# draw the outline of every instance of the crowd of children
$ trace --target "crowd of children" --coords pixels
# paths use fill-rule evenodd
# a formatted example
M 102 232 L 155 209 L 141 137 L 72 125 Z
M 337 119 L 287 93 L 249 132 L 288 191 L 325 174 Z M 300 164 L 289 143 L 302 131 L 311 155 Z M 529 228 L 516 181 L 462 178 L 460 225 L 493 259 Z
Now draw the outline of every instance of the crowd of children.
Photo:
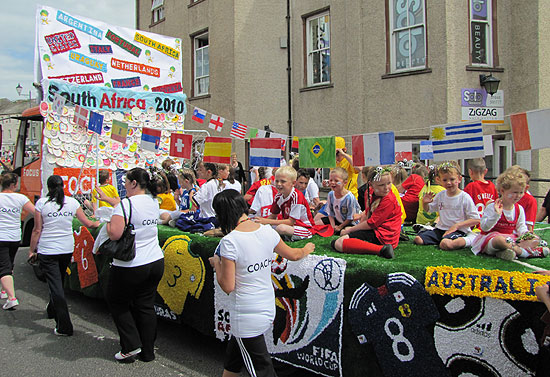
M 251 184 L 247 191 L 235 177 L 235 169 L 229 165 L 199 162 L 196 171 L 188 168 L 175 169 L 173 161 L 164 161 L 163 170 L 152 171 L 160 193 L 157 197 L 161 211 L 160 223 L 176 226 L 179 217 L 190 212 L 198 219 L 210 220 L 216 226 L 216 214 L 212 206 L 213 199 L 219 192 L 229 189 L 242 193 L 249 206 L 249 217 L 258 223 L 272 226 L 284 239 L 291 241 L 309 238 L 314 234 L 341 236 L 332 242 L 333 249 L 339 252 L 357 254 L 374 254 L 387 258 L 393 258 L 395 249 L 403 238 L 403 223 L 413 225 L 415 235 L 412 241 L 417 245 L 434 245 L 443 250 L 471 248 L 474 254 L 485 254 L 507 260 L 518 258 L 543 257 L 548 254 L 548 247 L 532 232 L 537 213 L 536 199 L 529 193 L 529 171 L 513 165 L 498 177 L 495 185 L 484 177 L 488 171 L 483 158 L 475 158 L 468 161 L 467 168 L 470 181 L 461 191 L 462 174 L 459 165 L 454 161 L 433 165 L 399 163 L 390 166 L 362 167 L 361 174 L 363 185 L 357 189 L 357 172 L 342 140 L 337 140 L 337 167 L 330 170 L 329 179 L 322 185 L 330 189 L 325 202 L 319 199 L 319 188 L 314 180 L 315 170 L 300 168 L 298 157 L 294 158 L 289 165 L 278 168 L 256 167 L 257 178 L 249 180 Z M 92 196 L 91 208 L 116 205 L 120 200 L 115 188 L 107 183 L 109 176 L 108 171 L 101 171 L 99 183 Z

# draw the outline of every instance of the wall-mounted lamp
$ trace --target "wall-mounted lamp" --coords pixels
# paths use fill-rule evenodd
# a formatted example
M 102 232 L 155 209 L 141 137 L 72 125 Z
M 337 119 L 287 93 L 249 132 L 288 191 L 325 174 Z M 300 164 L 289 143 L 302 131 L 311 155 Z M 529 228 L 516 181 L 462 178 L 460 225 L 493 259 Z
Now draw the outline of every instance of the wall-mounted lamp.
M 491 96 L 497 92 L 500 81 L 500 80 L 492 76 L 492 74 L 487 75 L 481 74 L 480 75 L 480 86 L 484 88 L 485 88 L 486 92 L 491 95 Z

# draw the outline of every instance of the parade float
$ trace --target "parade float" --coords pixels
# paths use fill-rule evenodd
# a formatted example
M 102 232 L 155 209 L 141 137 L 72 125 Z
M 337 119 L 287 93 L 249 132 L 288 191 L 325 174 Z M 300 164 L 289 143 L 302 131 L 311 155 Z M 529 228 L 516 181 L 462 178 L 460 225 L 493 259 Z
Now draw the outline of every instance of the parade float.
M 549 258 L 533 259 L 526 264 L 473 255 L 470 250 L 443 251 L 431 246 L 420 247 L 404 240 L 396 250 L 394 259 L 336 253 L 330 247 L 331 238 L 313 237 L 315 253 L 302 261 L 292 262 L 279 258 L 249 268 L 253 269 L 270 268 L 276 296 L 276 318 L 266 337 L 271 356 L 283 363 L 324 376 L 445 376 L 509 376 L 534 375 L 540 366 L 543 348 L 539 342 L 545 325 L 538 319 L 544 313 L 544 306 L 536 301 L 534 287 L 550 280 L 546 276 L 533 274 L 536 269 L 550 270 Z M 181 40 L 145 32 L 116 27 L 47 7 L 39 7 L 37 14 L 37 50 L 44 101 L 40 105 L 40 113 L 28 114 L 44 121 L 41 159 L 22 168 L 22 190 L 27 190 L 34 200 L 49 175 L 58 174 L 66 180 L 66 193 L 75 196 L 89 194 L 95 185 L 97 168 L 109 169 L 115 185 L 129 168 L 156 166 L 169 156 L 183 166 L 190 157 L 190 139 L 176 143 L 177 135 L 187 135 L 182 125 L 188 104 L 181 88 Z M 219 239 L 159 225 L 159 242 L 165 254 L 165 271 L 157 291 L 156 310 L 159 317 L 187 325 L 208 336 L 226 339 L 231 331 L 226 296 L 217 285 L 208 260 L 215 252 Z M 75 249 L 66 284 L 71 289 L 93 298 L 104 298 L 111 260 L 93 251 L 98 230 L 90 231 L 74 221 Z M 273 135 L 232 121 L 233 139 L 280 137 L 281 148 L 285 148 L 286 135 Z M 206 152 L 204 135 L 191 135 L 202 143 L 197 152 L 205 157 L 229 158 L 231 139 L 223 141 L 225 146 Z M 193 116 L 196 121 L 219 132 L 224 125 L 224 118 L 210 113 L 210 124 L 205 110 L 194 108 Z M 312 154 L 334 154 L 334 149 L 327 149 L 320 139 L 310 142 Z M 359 137 L 363 144 L 382 142 L 381 134 Z M 538 224 L 536 233 L 549 240 L 548 228 Z M 293 243 L 299 248 L 307 241 Z

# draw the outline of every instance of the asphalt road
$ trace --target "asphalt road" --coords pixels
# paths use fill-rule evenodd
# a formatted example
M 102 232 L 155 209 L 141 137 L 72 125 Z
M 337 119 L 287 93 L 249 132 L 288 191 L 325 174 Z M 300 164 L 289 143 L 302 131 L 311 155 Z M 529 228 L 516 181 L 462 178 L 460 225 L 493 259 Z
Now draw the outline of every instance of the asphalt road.
M 116 329 L 104 301 L 87 297 L 77 292 L 66 291 L 68 305 L 75 331 L 73 337 L 58 337 L 53 334 L 54 320 L 46 318 L 45 308 L 48 298 L 47 285 L 35 278 L 32 269 L 26 262 L 28 248 L 20 248 L 16 258 L 14 273 L 16 295 L 20 303 L 15 310 L 4 311 L 0 309 L 0 376 L 128 376 L 183 376 L 188 377 L 221 376 L 223 368 L 224 345 L 213 338 L 205 336 L 188 327 L 164 321 L 159 321 L 156 345 L 156 360 L 148 363 L 137 361 L 131 364 L 119 364 L 114 359 L 114 354 L 120 350 Z

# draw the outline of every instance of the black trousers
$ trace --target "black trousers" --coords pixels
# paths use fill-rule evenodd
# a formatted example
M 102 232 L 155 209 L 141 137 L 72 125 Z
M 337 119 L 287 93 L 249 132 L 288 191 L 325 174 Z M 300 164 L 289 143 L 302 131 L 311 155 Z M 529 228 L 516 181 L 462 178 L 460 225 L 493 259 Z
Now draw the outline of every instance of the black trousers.
M 56 322 L 56 328 L 58 332 L 69 335 L 73 335 L 73 326 L 70 317 L 66 300 L 65 298 L 63 285 L 67 267 L 71 261 L 72 253 L 68 254 L 46 255 L 38 253 L 39 266 L 45 276 L 48 285 L 50 297 L 47 309 L 48 316 L 54 318 Z
M 266 345 L 263 334 L 250 338 L 237 338 L 232 335 L 227 345 L 224 366 L 225 370 L 235 373 L 240 373 L 244 364 L 251 377 L 276 377 L 276 373 L 273 366 L 271 358 Z
M 157 320 L 154 308 L 154 302 L 157 288 L 164 271 L 164 259 L 159 260 L 139 267 L 123 267 L 111 266 L 107 292 L 107 300 L 113 318 L 119 334 L 122 353 L 127 353 L 141 347 L 140 358 L 145 361 L 154 360 L 154 342 L 156 338 Z
M 0 241 L 0 278 L 9 275 L 13 275 L 14 260 L 20 244 L 20 241 Z

